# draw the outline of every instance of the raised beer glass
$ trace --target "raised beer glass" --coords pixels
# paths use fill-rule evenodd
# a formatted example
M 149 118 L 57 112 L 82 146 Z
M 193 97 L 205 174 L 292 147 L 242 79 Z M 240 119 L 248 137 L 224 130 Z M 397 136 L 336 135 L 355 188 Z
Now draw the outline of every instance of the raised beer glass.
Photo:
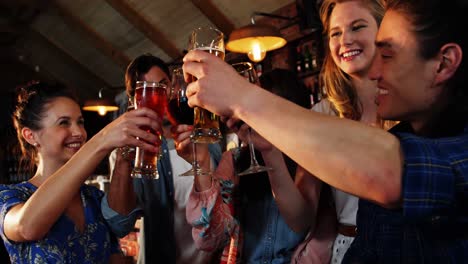
M 176 67 L 172 72 L 171 90 L 170 95 L 167 111 L 168 117 L 170 122 L 174 125 L 182 124 L 193 125 L 194 119 L 194 110 L 188 106 L 188 99 L 186 96 L 186 92 L 187 84 L 184 79 L 183 71 L 181 67 Z M 194 176 L 196 171 L 196 175 L 210 175 L 212 172 L 203 170 L 199 165 L 197 157 L 197 150 L 196 148 L 197 144 L 192 140 L 192 152 L 193 157 L 192 164 L 192 168 L 184 173 L 180 174 L 180 176 Z
M 167 99 L 167 85 L 158 82 L 142 81 L 137 81 L 134 99 L 134 106 L 136 110 L 142 107 L 146 107 L 151 109 L 157 113 L 162 118 L 166 109 Z M 131 174 L 132 177 L 150 179 L 158 179 L 159 175 L 157 169 L 157 164 L 160 153 L 159 151 L 155 152 L 147 151 L 137 147 L 135 157 L 135 164 Z M 155 131 L 148 127 L 143 127 L 141 128 L 161 137 L 160 131 Z M 161 142 L 155 142 L 158 147 Z
M 192 140 L 196 143 L 214 143 L 219 141 L 222 137 L 219 127 L 219 116 L 216 115 L 200 107 L 194 107 L 194 130 L 192 136 Z M 225 53 L 224 42 L 224 34 L 219 30 L 209 27 L 201 27 L 203 28 L 198 28 L 192 31 L 189 40 L 189 50 L 202 50 L 211 53 L 224 60 Z
M 254 145 L 251 139 L 251 129 L 249 126 L 247 134 L 247 138 L 250 156 L 250 167 L 245 170 L 237 174 L 237 175 L 241 176 L 251 174 L 272 170 L 272 168 L 260 165 L 256 158 L 255 152 Z M 247 79 L 248 79 L 250 83 L 257 84 L 255 85 L 260 86 L 259 80 L 255 70 L 251 62 L 241 62 L 239 63 L 232 64 L 233 68 L 241 75 Z

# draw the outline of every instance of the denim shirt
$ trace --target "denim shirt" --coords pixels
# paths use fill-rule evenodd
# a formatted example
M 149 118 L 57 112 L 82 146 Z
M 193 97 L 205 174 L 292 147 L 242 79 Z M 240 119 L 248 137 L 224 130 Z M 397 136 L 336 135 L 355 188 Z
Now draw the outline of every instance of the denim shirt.
M 162 144 L 163 154 L 158 163 L 158 171 L 160 176 L 158 180 L 150 180 L 137 178 L 133 179 L 134 190 L 136 194 L 138 203 L 138 207 L 127 216 L 119 214 L 110 208 L 107 199 L 107 194 L 102 201 L 102 212 L 106 220 L 116 235 L 122 237 L 132 231 L 135 223 L 139 215 L 143 214 L 145 218 L 144 225 L 145 235 L 144 239 L 146 247 L 150 247 L 145 252 L 145 263 L 175 263 L 176 255 L 176 248 L 174 234 L 174 182 L 173 178 L 179 175 L 173 176 L 167 140 L 163 139 Z M 219 144 L 209 144 L 209 150 L 216 166 L 221 156 L 221 149 Z
M 293 252 L 299 244 L 305 237 L 305 233 L 296 233 L 289 228 L 284 219 L 280 214 L 278 207 L 270 192 L 261 199 L 254 201 L 242 201 L 243 213 L 243 228 L 244 242 L 242 255 L 243 257 L 242 263 L 267 263 L 269 264 L 290 263 Z

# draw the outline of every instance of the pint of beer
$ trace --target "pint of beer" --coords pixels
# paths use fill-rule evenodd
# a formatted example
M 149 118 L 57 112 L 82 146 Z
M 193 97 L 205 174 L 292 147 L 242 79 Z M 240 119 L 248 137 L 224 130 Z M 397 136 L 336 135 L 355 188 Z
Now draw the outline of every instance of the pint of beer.
M 194 130 L 192 136 L 192 140 L 196 143 L 213 143 L 219 141 L 222 137 L 219 127 L 219 116 L 216 115 L 200 107 L 194 107 Z M 215 55 L 224 60 L 225 55 L 224 40 L 224 36 L 222 32 L 216 29 L 209 27 L 205 28 L 198 28 L 192 31 L 189 40 L 189 50 L 193 50 L 196 49 L 205 51 Z
M 167 85 L 156 82 L 138 81 L 136 87 L 134 99 L 134 103 L 135 109 L 143 107 L 149 108 L 156 112 L 158 116 L 163 117 L 167 102 Z M 135 163 L 131 176 L 131 177 L 150 179 L 158 179 L 159 175 L 157 169 L 157 164 L 160 153 L 147 151 L 138 147 L 136 148 Z M 159 132 L 147 127 L 142 127 L 142 129 L 157 135 L 161 136 Z M 154 143 L 158 145 L 158 142 Z

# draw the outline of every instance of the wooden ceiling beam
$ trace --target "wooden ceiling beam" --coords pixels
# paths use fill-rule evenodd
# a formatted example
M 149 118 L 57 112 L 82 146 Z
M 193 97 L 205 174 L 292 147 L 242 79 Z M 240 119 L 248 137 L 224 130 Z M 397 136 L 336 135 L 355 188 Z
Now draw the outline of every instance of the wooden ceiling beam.
M 227 36 L 235 29 L 235 27 L 233 23 L 215 6 L 211 0 L 191 0 L 191 1 L 209 20 L 220 30 Z
M 156 45 L 159 47 L 168 55 L 173 59 L 179 58 L 183 55 L 177 48 L 175 44 L 169 40 L 167 36 L 161 31 L 138 13 L 133 7 L 124 0 L 105 0 L 111 6 L 132 24 L 136 28 L 141 32 Z
M 16 52 L 24 57 L 22 62 L 34 69 L 37 66 L 38 71 L 44 71 L 48 76 L 63 83 L 79 92 L 80 99 L 84 100 L 96 97 L 99 90 L 103 87 L 112 87 L 111 85 L 84 66 L 72 56 L 39 32 L 31 29 L 23 33 L 22 38 L 18 40 Z
M 1 47 L 4 52 L 0 53 L 0 72 L 2 72 L 2 87 L 0 87 L 0 97 L 9 94 L 13 93 L 16 87 L 23 84 L 27 83 L 32 80 L 42 80 L 48 82 L 53 82 L 58 80 L 55 78 L 45 69 L 38 71 L 35 70 L 35 65 L 25 58 L 25 50 L 20 50 L 11 46 Z
M 56 8 L 64 21 L 72 28 L 76 30 L 86 38 L 90 40 L 97 49 L 98 50 L 118 64 L 121 68 L 125 70 L 127 66 L 130 62 L 130 58 L 123 53 L 117 48 L 112 44 L 106 40 L 99 34 L 82 20 L 71 12 L 62 4 L 57 1 L 52 1 L 52 5 Z

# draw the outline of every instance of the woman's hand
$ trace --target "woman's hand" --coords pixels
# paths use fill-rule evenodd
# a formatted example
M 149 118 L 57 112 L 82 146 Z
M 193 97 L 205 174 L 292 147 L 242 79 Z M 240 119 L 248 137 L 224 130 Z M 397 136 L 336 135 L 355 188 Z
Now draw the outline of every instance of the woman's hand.
M 193 164 L 193 145 L 190 139 L 190 134 L 191 136 L 193 130 L 193 126 L 182 124 L 171 127 L 172 136 L 174 140 L 175 144 L 175 148 L 179 156 L 180 156 L 188 162 Z M 207 164 L 208 167 L 210 163 L 210 156 L 208 148 L 208 144 L 197 144 L 197 152 L 198 162 L 202 164 Z
M 249 127 L 247 124 L 240 120 L 235 118 L 231 118 L 227 120 L 226 119 L 226 124 L 231 130 L 232 131 L 238 135 L 239 139 L 243 142 L 248 142 L 248 133 L 250 128 L 250 134 L 251 140 L 257 150 L 263 152 L 261 153 L 271 151 L 274 147 L 270 142 L 265 139 Z
M 190 139 L 190 136 L 193 130 L 193 126 L 189 125 L 181 124 L 180 125 L 176 125 L 171 127 L 171 131 L 172 137 L 174 140 L 175 146 L 176 152 L 177 150 L 178 155 L 191 164 L 193 160 L 192 149 L 193 148 L 192 143 Z
M 115 148 L 121 147 L 132 146 L 139 147 L 147 151 L 157 152 L 160 144 L 161 144 L 161 140 L 159 136 L 162 132 L 162 119 L 157 114 L 157 113 L 147 108 L 142 108 L 125 113 L 102 129 L 99 133 L 100 139 L 104 146 L 109 152 Z M 144 127 L 156 131 L 156 134 L 150 132 L 146 129 L 141 129 Z

